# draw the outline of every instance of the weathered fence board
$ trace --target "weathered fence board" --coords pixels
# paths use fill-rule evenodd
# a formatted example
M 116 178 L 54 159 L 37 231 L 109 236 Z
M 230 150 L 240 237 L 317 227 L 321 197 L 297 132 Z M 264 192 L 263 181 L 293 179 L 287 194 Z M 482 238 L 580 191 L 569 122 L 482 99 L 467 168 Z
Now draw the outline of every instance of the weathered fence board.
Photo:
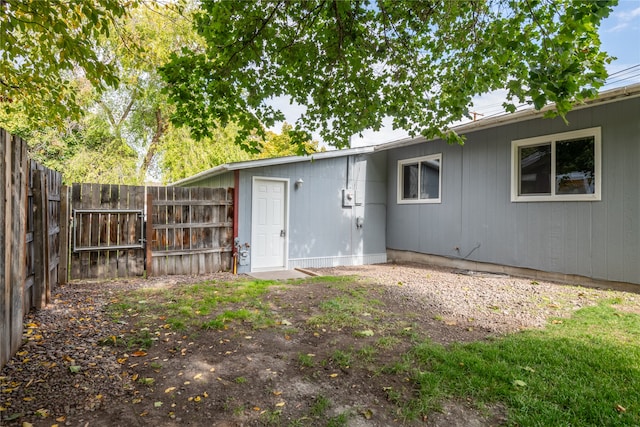
M 22 324 L 24 309 L 25 260 L 27 188 L 27 168 L 26 143 L 20 139 L 12 136 L 0 128 L 0 218 L 2 225 L 0 232 L 0 286 L 0 366 L 4 365 L 22 343 Z
M 147 261 L 151 270 L 146 273 L 155 275 L 176 274 L 204 274 L 229 269 L 232 261 L 233 220 L 232 216 L 233 192 L 226 189 L 213 188 L 148 187 L 148 205 L 147 210 L 149 219 L 147 241 L 152 259 Z

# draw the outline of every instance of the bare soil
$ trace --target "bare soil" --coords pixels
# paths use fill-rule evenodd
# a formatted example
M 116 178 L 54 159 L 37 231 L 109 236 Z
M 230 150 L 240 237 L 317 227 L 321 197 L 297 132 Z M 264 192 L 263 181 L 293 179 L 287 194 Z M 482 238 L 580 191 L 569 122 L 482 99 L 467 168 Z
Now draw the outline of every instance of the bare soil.
M 622 298 L 628 307 L 638 307 L 638 295 L 531 281 L 526 279 L 408 265 L 382 265 L 316 270 L 323 275 L 357 275 L 367 280 L 355 280 L 351 286 L 364 288 L 381 304 L 385 325 L 373 336 L 359 336 L 353 328 L 332 329 L 312 328 L 306 321 L 319 311 L 320 303 L 336 296 L 339 291 L 329 283 L 275 287 L 263 298 L 275 317 L 282 320 L 275 328 L 255 329 L 248 323 L 234 323 L 226 330 L 173 331 L 160 321 L 151 332 L 158 338 L 145 353 L 108 344 L 110 339 L 131 333 L 136 313 L 116 323 L 105 313 L 106 304 L 118 302 L 119 292 L 149 287 L 170 289 L 205 280 L 237 280 L 225 273 L 201 277 L 178 276 L 104 282 L 77 282 L 55 289 L 52 303 L 45 309 L 28 315 L 25 321 L 24 345 L 0 372 L 0 425 L 45 426 L 277 426 L 320 426 L 331 425 L 368 426 L 418 425 L 437 426 L 487 426 L 507 424 L 507 410 L 499 405 L 479 411 L 471 401 L 443 401 L 441 410 L 419 420 L 404 420 L 386 393 L 391 388 L 410 397 L 411 387 L 404 378 L 381 372 L 379 368 L 393 363 L 410 347 L 409 332 L 416 339 L 427 339 L 444 344 L 482 340 L 523 329 L 543 327 L 549 318 L 566 316 L 604 296 Z M 351 367 L 335 359 L 336 349 L 355 355 L 365 347 L 376 348 L 374 359 L 355 357 Z M 384 335 L 399 338 L 393 348 L 381 348 L 379 339 Z M 301 358 L 313 361 L 306 367 Z

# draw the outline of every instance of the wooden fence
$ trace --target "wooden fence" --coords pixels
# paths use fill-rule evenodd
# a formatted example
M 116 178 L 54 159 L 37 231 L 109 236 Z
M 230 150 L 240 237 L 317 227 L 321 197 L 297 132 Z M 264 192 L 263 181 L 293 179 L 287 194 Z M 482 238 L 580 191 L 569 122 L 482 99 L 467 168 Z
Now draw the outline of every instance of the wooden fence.
M 91 184 L 74 184 L 70 190 L 62 185 L 62 175 L 28 159 L 26 142 L 0 128 L 0 367 L 4 365 L 22 344 L 23 316 L 33 308 L 42 308 L 49 302 L 55 285 L 66 282 L 68 272 L 71 279 L 124 277 L 146 275 L 185 274 L 194 275 L 231 269 L 233 236 L 233 191 L 226 189 L 200 188 L 143 187 Z
M 148 274 L 160 275 L 171 274 L 202 274 L 231 269 L 233 242 L 233 189 L 208 188 L 148 187 L 147 206 L 147 268 Z
M 27 142 L 0 129 L 0 229 L 0 366 L 4 365 L 22 343 L 23 317 L 32 308 L 42 308 L 48 301 L 52 288 L 64 274 L 60 275 L 60 248 L 65 246 L 64 231 L 61 235 L 61 212 L 60 207 L 61 175 L 27 159 Z
M 122 277 L 183 274 L 196 275 L 231 269 L 233 230 L 233 192 L 226 189 L 201 188 L 152 187 L 94 184 L 73 184 L 71 193 L 73 223 L 70 279 Z

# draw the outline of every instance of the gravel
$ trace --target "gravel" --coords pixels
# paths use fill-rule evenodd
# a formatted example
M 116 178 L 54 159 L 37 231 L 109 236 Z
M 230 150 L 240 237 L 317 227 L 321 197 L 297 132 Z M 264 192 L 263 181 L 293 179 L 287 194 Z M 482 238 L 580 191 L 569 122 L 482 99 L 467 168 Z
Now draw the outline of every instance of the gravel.
M 392 295 L 415 305 L 416 310 L 426 311 L 448 323 L 466 324 L 488 330 L 500 334 L 525 329 L 543 327 L 551 317 L 569 317 L 572 312 L 583 307 L 595 305 L 598 299 L 607 298 L 618 298 L 621 303 L 627 302 L 634 307 L 640 300 L 638 295 L 629 293 L 546 282 L 497 274 L 432 267 L 416 264 L 380 264 L 376 265 L 312 269 L 315 273 L 325 275 L 357 275 L 370 278 L 376 282 L 388 286 Z

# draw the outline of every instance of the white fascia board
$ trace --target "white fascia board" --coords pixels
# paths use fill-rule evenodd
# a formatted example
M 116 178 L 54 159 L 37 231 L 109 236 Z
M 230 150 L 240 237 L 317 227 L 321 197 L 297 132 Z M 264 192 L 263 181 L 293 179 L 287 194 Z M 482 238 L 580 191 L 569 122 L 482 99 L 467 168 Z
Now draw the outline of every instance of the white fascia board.
M 231 163 L 220 165 L 192 176 L 180 180 L 168 185 L 173 186 L 182 185 L 203 179 L 216 176 L 224 173 L 230 171 L 272 166 L 302 162 L 311 162 L 325 159 L 370 153 L 374 151 L 374 146 L 366 146 L 357 148 L 319 152 L 304 156 L 295 156 L 279 157 Z

